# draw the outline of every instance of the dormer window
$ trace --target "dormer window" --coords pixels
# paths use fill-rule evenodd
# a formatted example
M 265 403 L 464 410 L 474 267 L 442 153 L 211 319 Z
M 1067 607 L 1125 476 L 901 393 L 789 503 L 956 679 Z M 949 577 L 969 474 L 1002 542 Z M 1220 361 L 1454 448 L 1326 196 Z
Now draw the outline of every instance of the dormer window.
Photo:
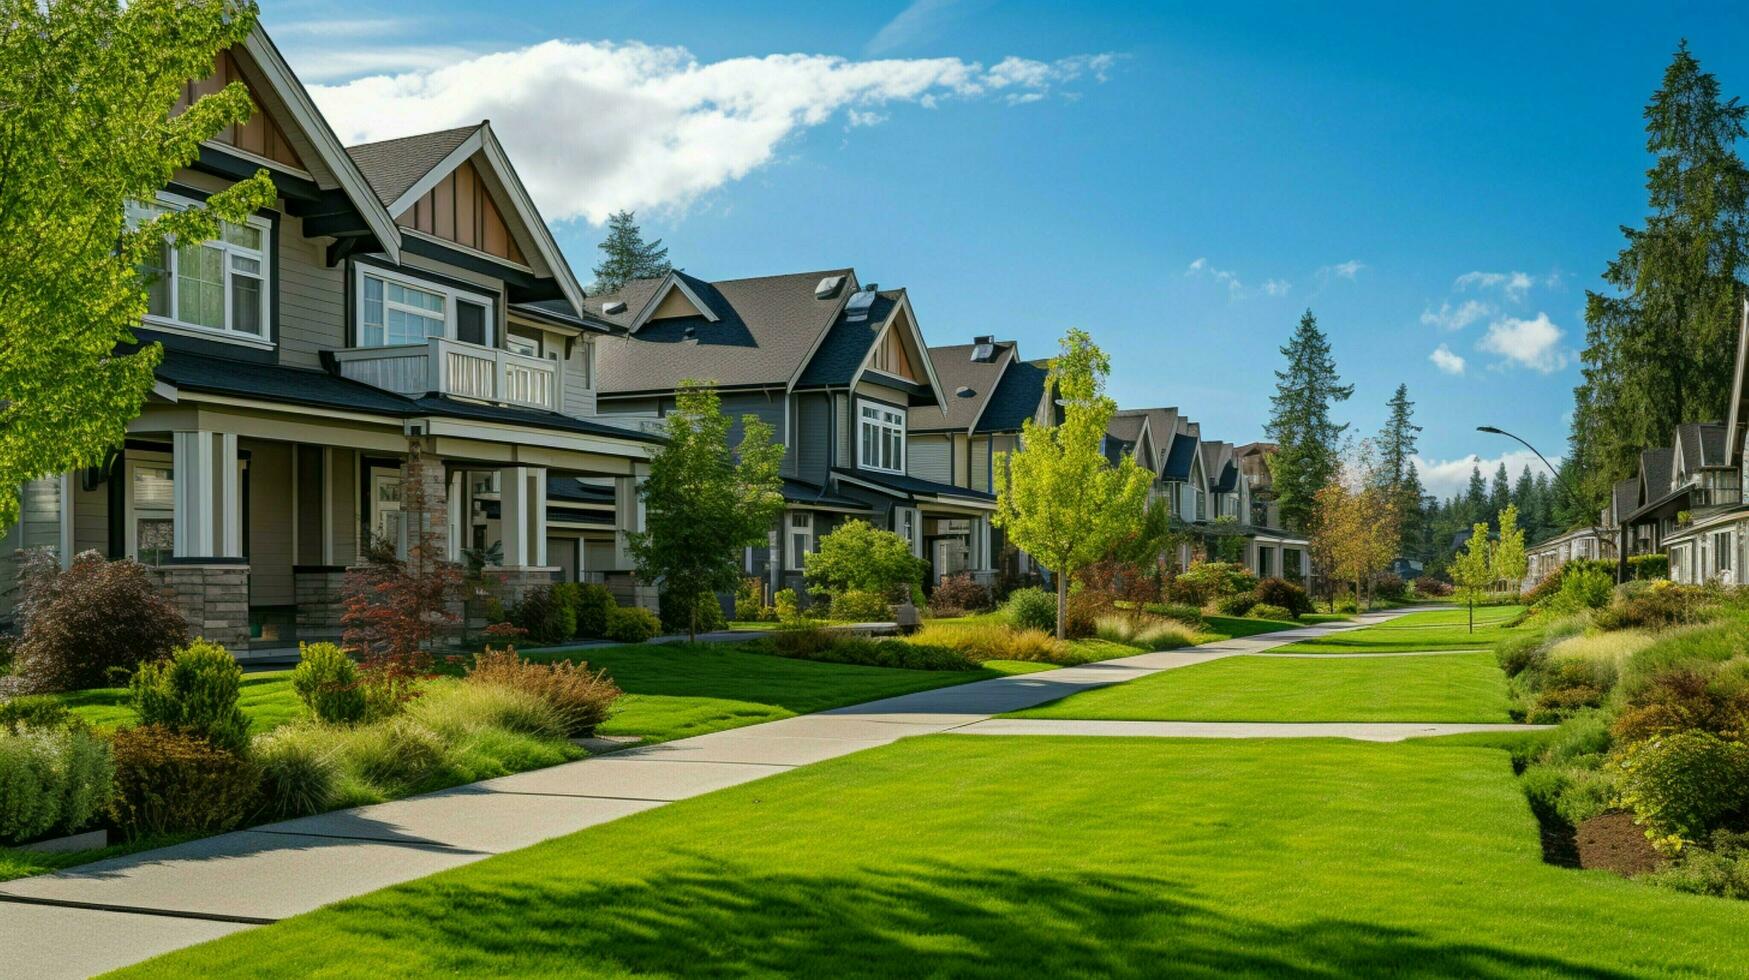
M 241 225 L 223 221 L 218 239 L 192 245 L 164 240 L 156 257 L 142 270 L 147 280 L 148 302 L 146 325 L 259 341 L 268 341 L 272 224 L 265 219 L 251 215 Z M 196 203 L 188 199 L 166 194 L 150 205 L 129 205 L 130 214 L 137 223 L 164 211 L 184 209 Z
M 380 269 L 358 266 L 358 346 L 375 347 L 424 344 L 428 338 L 439 337 L 487 347 L 495 346 L 494 301 L 487 296 L 432 283 Z
M 861 468 L 902 474 L 905 469 L 906 414 L 905 409 L 864 401 L 859 403 L 859 418 L 858 463 Z

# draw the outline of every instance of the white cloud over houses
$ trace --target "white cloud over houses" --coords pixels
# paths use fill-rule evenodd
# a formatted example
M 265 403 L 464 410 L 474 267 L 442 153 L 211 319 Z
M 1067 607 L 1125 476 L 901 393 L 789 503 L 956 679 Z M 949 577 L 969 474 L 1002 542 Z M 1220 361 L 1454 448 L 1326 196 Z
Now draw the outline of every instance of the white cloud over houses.
M 1551 322 L 1547 314 L 1539 312 L 1534 319 L 1524 319 L 1508 316 L 1494 320 L 1478 344 L 1478 349 L 1501 356 L 1505 364 L 1527 367 L 1546 374 L 1565 368 L 1569 360 L 1569 354 L 1560 344 L 1565 332 Z
M 1218 269 L 1210 265 L 1206 257 L 1199 257 L 1187 266 L 1185 276 L 1193 278 L 1206 278 L 1225 286 L 1231 299 L 1236 299 L 1243 295 L 1244 287 L 1236 273 L 1230 270 Z
M 1275 279 L 1267 279 L 1260 288 L 1265 294 L 1271 296 L 1279 296 L 1287 294 L 1291 289 L 1291 283 L 1285 280 Z
M 1528 466 L 1533 476 L 1548 472 L 1534 453 L 1522 449 L 1503 452 L 1500 456 L 1485 458 L 1475 454 L 1450 460 L 1431 460 L 1416 455 L 1414 462 L 1425 493 L 1444 499 L 1466 492 L 1472 470 L 1479 466 L 1483 477 L 1491 482 L 1499 464 L 1505 463 L 1511 480 L 1515 483 L 1523 469 Z M 1560 456 L 1551 456 L 1549 461 L 1559 467 Z
M 391 45 L 377 52 L 334 51 L 329 68 L 368 70 L 367 62 L 399 72 L 310 87 L 343 142 L 356 144 L 490 120 L 516 161 L 519 173 L 549 221 L 582 217 L 598 224 L 619 208 L 681 207 L 774 161 L 783 142 L 842 115 L 853 126 L 879 125 L 888 107 L 911 104 L 928 107 L 948 99 L 992 99 L 1016 105 L 1049 97 L 1071 82 L 1104 81 L 1116 58 L 1103 53 L 1045 61 L 1008 57 L 991 66 L 955 58 L 858 60 L 797 53 L 701 62 L 682 47 L 554 40 L 516 50 L 445 58 L 420 50 L 400 59 Z M 315 72 L 298 56 L 292 66 L 308 75 L 333 77 L 346 71 Z
M 1483 320 L 1493 314 L 1495 308 L 1490 304 L 1470 298 L 1454 306 L 1450 301 L 1443 302 L 1437 311 L 1430 307 L 1424 310 L 1420 317 L 1420 321 L 1423 325 L 1436 326 L 1443 330 L 1452 331 L 1461 330 L 1473 323 Z
M 1521 301 L 1532 288 L 1539 285 L 1550 286 L 1558 285 L 1559 275 L 1552 273 L 1542 277 L 1520 271 L 1497 272 L 1473 271 L 1459 276 L 1454 282 L 1454 289 L 1458 291 L 1473 290 L 1497 290 L 1514 302 Z
M 1442 343 L 1430 354 L 1429 358 L 1442 373 L 1459 376 L 1465 374 L 1466 360 L 1462 356 L 1453 352 L 1447 344 Z
M 1366 268 L 1366 264 L 1356 259 L 1352 259 L 1344 262 L 1322 267 L 1319 271 L 1321 276 L 1332 276 L 1352 281 L 1356 281 L 1360 272 Z

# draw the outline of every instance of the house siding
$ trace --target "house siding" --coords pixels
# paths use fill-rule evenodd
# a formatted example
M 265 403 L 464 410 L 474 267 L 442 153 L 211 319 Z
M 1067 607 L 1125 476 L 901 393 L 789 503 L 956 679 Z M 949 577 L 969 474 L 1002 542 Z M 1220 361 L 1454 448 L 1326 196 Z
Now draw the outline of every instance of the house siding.
M 851 463 L 852 434 L 850 430 L 849 413 L 849 399 L 847 395 L 836 393 L 832 396 L 833 402 L 833 422 L 837 436 L 834 450 L 835 456 L 834 465 L 840 467 L 849 467 Z
M 345 306 L 346 292 L 343 265 L 331 268 L 325 266 L 325 239 L 304 239 L 302 219 L 287 215 L 281 219 L 277 244 L 279 277 L 278 292 L 280 362 L 289 365 L 312 368 L 320 366 L 320 351 L 347 347 Z
M 291 568 L 294 562 L 292 546 L 292 478 L 291 445 L 283 443 L 268 443 L 248 440 L 241 447 L 249 452 L 249 505 L 248 521 L 250 574 L 249 579 L 249 602 L 256 606 L 292 605 L 295 601 Z
M 988 440 L 981 439 L 973 442 L 969 448 L 969 487 L 974 490 L 986 492 L 990 490 L 991 476 L 990 472 L 991 446 Z
M 731 421 L 728 437 L 730 447 L 738 445 L 744 436 L 742 417 L 749 414 L 755 415 L 771 427 L 773 441 L 782 442 L 785 438 L 785 396 L 778 392 L 742 392 L 722 395 L 721 410 Z M 784 468 L 786 472 L 793 472 L 790 448 L 786 446 Z M 664 415 L 672 406 L 671 400 L 664 399 Z
M 946 484 L 953 481 L 952 445 L 949 437 L 912 435 L 908 438 L 907 455 L 910 474 L 918 478 Z
M 591 417 L 597 413 L 597 398 L 591 361 L 593 354 L 593 342 L 580 337 L 572 346 L 572 352 L 564 367 L 563 411 L 573 417 Z
M 830 396 L 822 394 L 804 394 L 797 397 L 796 438 L 795 455 L 797 478 L 823 486 L 828 479 L 830 467 L 832 412 Z

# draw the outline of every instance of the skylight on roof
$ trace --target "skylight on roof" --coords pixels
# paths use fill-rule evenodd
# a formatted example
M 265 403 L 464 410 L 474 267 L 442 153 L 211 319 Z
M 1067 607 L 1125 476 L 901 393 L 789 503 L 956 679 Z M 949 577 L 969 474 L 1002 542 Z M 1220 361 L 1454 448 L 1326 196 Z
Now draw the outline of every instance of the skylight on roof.
M 846 318 L 851 321 L 866 320 L 877 295 L 872 286 L 853 295 L 846 306 Z

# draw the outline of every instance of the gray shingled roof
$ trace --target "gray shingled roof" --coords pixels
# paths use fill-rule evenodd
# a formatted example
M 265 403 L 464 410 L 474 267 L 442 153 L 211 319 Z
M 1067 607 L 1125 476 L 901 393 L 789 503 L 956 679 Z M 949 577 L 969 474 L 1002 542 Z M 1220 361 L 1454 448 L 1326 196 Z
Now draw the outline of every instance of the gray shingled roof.
M 469 126 L 353 146 L 346 149 L 381 201 L 387 206 L 395 201 L 480 128 L 480 123 Z
M 976 426 L 976 433 L 1019 433 L 1024 421 L 1035 416 L 1044 397 L 1048 366 L 1046 361 L 1015 361 L 1005 370 Z
M 797 380 L 797 388 L 848 385 L 865 362 L 880 329 L 902 297 L 904 290 L 888 291 L 878 291 L 865 319 L 852 320 L 840 314 Z
M 1157 473 L 1162 471 L 1166 463 L 1166 457 L 1173 442 L 1173 437 L 1179 430 L 1179 411 L 1174 407 L 1161 408 L 1133 409 L 1119 411 L 1113 418 L 1147 417 L 1156 459 L 1150 462 L 1152 469 Z
M 1201 443 L 1201 453 L 1205 478 L 1209 480 L 1213 492 L 1227 493 L 1236 489 L 1238 472 L 1234 457 L 1234 447 L 1230 444 L 1219 441 L 1206 441 Z
M 626 333 L 596 341 L 600 391 L 605 394 L 674 390 L 682 380 L 708 381 L 720 386 L 786 384 L 795 375 L 846 299 L 851 281 L 830 299 L 815 299 L 814 288 L 823 277 L 852 274 L 849 268 L 714 282 L 676 273 L 718 318 L 715 323 L 701 316 L 650 321 L 634 334 Z M 627 328 L 656 290 L 658 280 L 638 280 L 617 292 L 588 299 L 586 312 Z M 601 313 L 602 304 L 623 298 L 626 312 L 609 316 Z
M 1719 467 L 1727 465 L 1725 429 L 1723 423 L 1683 423 L 1676 428 L 1676 436 L 1681 448 L 1685 463 L 1689 470 L 1705 467 Z
M 977 345 L 971 344 L 930 347 L 929 354 L 946 403 L 946 419 L 939 421 L 932 415 L 927 416 L 927 425 L 916 426 L 920 430 L 968 431 L 998 386 L 1008 361 L 1012 359 L 1015 344 L 1011 341 L 996 342 L 989 361 L 974 361 L 970 358 Z
M 1660 447 L 1642 451 L 1640 458 L 1640 471 L 1646 487 L 1646 499 L 1641 503 L 1650 503 L 1662 497 L 1669 491 L 1674 452 L 1672 448 Z
M 845 477 L 879 486 L 892 493 L 904 498 L 923 496 L 955 497 L 964 499 L 988 502 L 996 499 L 994 494 L 949 484 L 926 480 L 907 475 L 834 467 L 832 473 Z
M 1634 511 L 1637 506 L 1637 496 L 1639 485 L 1637 478 L 1628 478 L 1617 482 L 1613 487 L 1614 517 L 1618 520 Z
M 1108 426 L 1107 433 L 1114 438 L 1132 444 L 1139 439 L 1146 418 L 1140 415 L 1114 415 Z

